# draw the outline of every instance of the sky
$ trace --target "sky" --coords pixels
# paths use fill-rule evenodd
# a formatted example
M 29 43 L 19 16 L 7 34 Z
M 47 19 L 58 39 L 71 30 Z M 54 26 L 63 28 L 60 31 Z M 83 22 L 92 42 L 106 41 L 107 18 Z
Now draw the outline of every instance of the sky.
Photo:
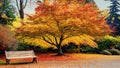
M 94 0 L 100 10 L 108 9 L 108 7 L 110 4 L 110 2 L 109 1 L 101 0 Z M 33 14 L 34 12 L 34 8 L 35 10 L 36 5 L 34 1 L 34 0 L 33 1 L 31 5 L 29 4 L 27 4 L 27 6 L 25 10 L 25 13 L 29 14 Z
M 110 2 L 109 1 L 101 0 L 94 0 L 97 5 L 101 10 L 108 9 L 108 7 L 110 4 Z

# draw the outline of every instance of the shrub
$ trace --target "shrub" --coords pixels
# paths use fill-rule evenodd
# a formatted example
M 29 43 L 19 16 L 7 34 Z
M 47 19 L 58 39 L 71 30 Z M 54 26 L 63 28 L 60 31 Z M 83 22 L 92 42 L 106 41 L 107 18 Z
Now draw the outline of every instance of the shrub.
M 84 53 L 97 53 L 98 51 L 98 49 L 97 48 L 93 48 L 89 46 L 81 46 L 80 49 L 81 52 Z
M 83 45 L 84 44 L 80 45 L 75 45 L 74 43 L 70 43 L 67 45 L 62 47 L 62 48 L 64 52 L 73 53 L 81 53 L 79 52 L 86 53 L 96 53 L 97 51 L 97 49 L 95 48 L 89 47 L 91 46 Z
M 53 47 L 46 48 L 48 49 L 48 52 L 57 52 L 58 50 L 57 49 Z
M 66 52 L 69 53 L 80 53 L 80 48 L 75 48 L 71 49 L 67 49 Z
M 76 45 L 73 43 L 69 43 L 68 45 L 62 46 L 63 52 L 73 53 L 77 53 L 80 52 L 80 48 Z
M 18 41 L 17 40 L 15 36 L 15 33 L 12 31 L 11 30 L 8 26 L 4 25 L 5 26 L 1 25 L 0 26 L 0 49 L 1 47 L 0 51 L 3 52 L 6 50 L 4 49 L 11 50 L 16 50 L 17 48 Z
M 0 54 L 3 54 L 6 49 L 6 45 L 2 44 L 0 44 Z
M 120 51 L 117 49 L 109 49 L 107 50 L 113 54 L 111 55 L 120 55 Z
M 48 51 L 48 49 L 40 46 L 35 46 L 34 49 L 35 52 L 40 53 L 47 53 Z
M 31 45 L 26 43 L 20 43 L 20 45 L 18 47 L 19 52 L 21 50 L 33 50 L 38 53 L 44 53 L 48 52 L 48 48 L 47 48 L 40 46 Z
M 101 50 L 105 50 L 113 48 L 116 48 L 119 44 L 120 46 L 120 37 L 119 36 L 115 37 L 111 36 L 106 36 L 102 38 L 102 41 L 96 41 L 97 45 L 98 43 L 98 48 Z
M 101 54 L 108 55 L 112 55 L 112 53 L 107 50 L 104 50 L 100 52 Z
M 19 51 L 24 50 L 30 50 L 30 46 L 29 45 L 24 43 L 20 43 L 18 47 L 18 50 L 21 50 Z
M 118 45 L 117 44 L 116 49 L 120 50 L 120 45 Z
M 4 65 L 6 63 L 2 60 L 0 60 L 0 65 Z

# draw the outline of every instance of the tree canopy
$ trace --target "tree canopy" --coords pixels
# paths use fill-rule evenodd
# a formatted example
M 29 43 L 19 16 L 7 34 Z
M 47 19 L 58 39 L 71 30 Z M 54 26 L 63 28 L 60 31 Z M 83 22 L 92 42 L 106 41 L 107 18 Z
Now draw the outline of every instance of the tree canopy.
M 16 29 L 18 30 L 16 30 L 19 35 L 33 37 L 39 37 L 48 43 L 54 45 L 58 48 L 58 55 L 62 55 L 61 46 L 61 45 L 65 39 L 75 36 L 85 35 L 96 36 L 101 36 L 108 35 L 111 31 L 109 27 L 110 26 L 106 24 L 105 17 L 100 15 L 101 11 L 100 11 L 96 9 L 94 4 L 86 4 L 84 5 L 77 2 L 69 2 L 71 3 L 65 2 L 67 3 L 54 3 L 51 5 L 50 5 L 43 3 L 39 4 L 39 5 L 35 10 L 35 14 L 31 15 L 27 15 L 28 17 L 28 21 L 26 22 L 20 22 L 23 24 L 22 27 Z M 53 37 L 55 42 L 52 41 L 54 40 L 51 40 L 50 36 Z

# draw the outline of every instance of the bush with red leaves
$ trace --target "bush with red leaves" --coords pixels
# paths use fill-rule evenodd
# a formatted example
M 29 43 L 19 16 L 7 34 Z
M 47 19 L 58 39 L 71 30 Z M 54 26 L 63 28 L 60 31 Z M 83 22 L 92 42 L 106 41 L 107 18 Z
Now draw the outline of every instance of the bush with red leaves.
M 17 39 L 15 37 L 15 33 L 12 31 L 11 30 L 9 27 L 4 25 L 5 26 L 1 25 L 0 26 L 0 52 L 4 52 L 6 49 L 7 48 L 16 49 L 17 41 Z M 13 45 L 14 45 L 14 46 L 13 47 Z

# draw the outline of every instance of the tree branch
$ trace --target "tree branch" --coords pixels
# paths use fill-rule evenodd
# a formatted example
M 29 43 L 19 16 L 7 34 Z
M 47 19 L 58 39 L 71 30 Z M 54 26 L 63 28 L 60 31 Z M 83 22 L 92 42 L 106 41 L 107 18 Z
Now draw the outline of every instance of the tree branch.
M 61 31 L 59 21 L 56 19 L 52 9 L 51 7 L 51 14 L 53 18 L 56 23 L 59 30 L 60 31 Z
M 58 44 L 57 37 L 55 37 L 55 41 L 57 45 Z
M 65 36 L 67 37 L 63 37 L 63 39 L 66 39 L 72 36 Z
M 18 9 L 19 12 L 20 9 L 18 4 L 18 0 L 16 0 L 16 5 Z
M 44 36 L 42 36 L 43 40 L 48 43 L 52 45 L 56 45 L 54 43 L 50 42 L 47 40 L 46 40 Z
M 26 0 L 24 7 L 25 8 L 27 4 L 28 0 Z
M 51 38 L 50 38 L 46 35 L 44 36 L 50 40 L 50 42 L 52 42 Z
M 61 44 L 64 39 L 63 40 L 64 36 L 62 36 L 61 35 L 59 44 Z

